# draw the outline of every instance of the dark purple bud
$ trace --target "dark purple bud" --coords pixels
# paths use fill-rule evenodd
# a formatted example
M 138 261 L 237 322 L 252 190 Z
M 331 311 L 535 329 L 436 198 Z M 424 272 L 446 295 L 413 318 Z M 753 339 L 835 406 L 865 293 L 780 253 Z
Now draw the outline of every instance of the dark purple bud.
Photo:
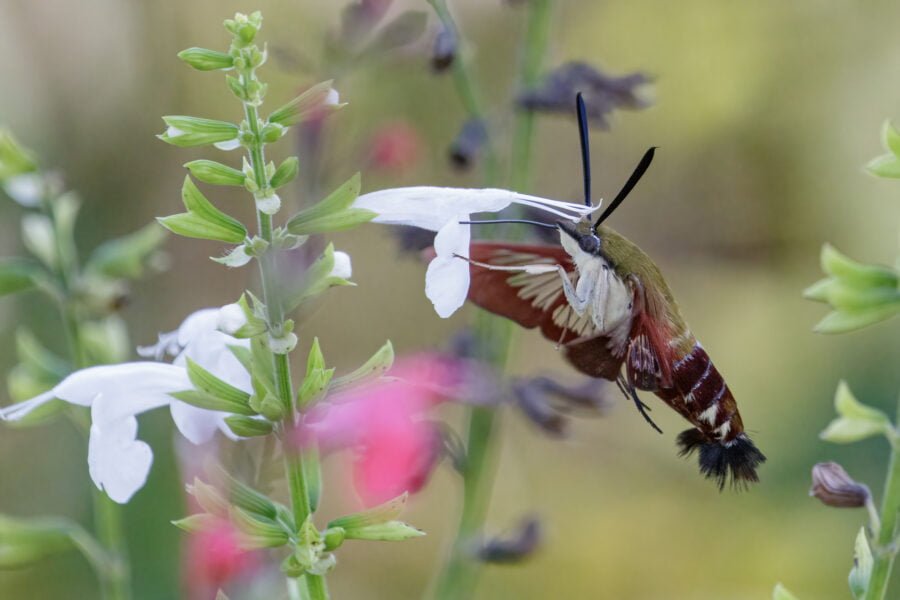
M 606 129 L 609 125 L 607 115 L 617 108 L 636 109 L 646 108 L 650 103 L 647 99 L 640 96 L 639 89 L 650 82 L 649 77 L 642 73 L 637 72 L 620 77 L 610 76 L 584 62 L 569 62 L 550 72 L 538 87 L 522 92 L 517 99 L 518 106 L 527 110 L 566 114 L 571 114 L 577 92 L 582 92 L 587 113 L 592 125 Z
M 449 154 L 451 162 L 456 169 L 463 170 L 468 170 L 477 160 L 487 140 L 488 135 L 486 126 L 481 119 L 470 119 L 464 123 L 457 136 L 451 145 Z
M 465 445 L 457 432 L 447 424 L 441 423 L 436 423 L 435 426 L 440 433 L 442 441 L 442 448 L 443 454 L 449 458 L 455 470 L 461 474 L 464 473 L 467 460 Z
M 431 60 L 431 66 L 433 71 L 437 73 L 442 72 L 449 68 L 455 59 L 458 46 L 458 41 L 457 36 L 454 30 L 446 25 L 442 25 L 435 39 L 432 51 Z
M 380 21 L 391 4 L 391 0 L 362 0 L 346 5 L 341 15 L 341 27 L 340 34 L 342 39 L 351 43 L 359 42 L 359 38 L 369 33 Z
M 522 521 L 517 529 L 511 536 L 504 538 L 495 538 L 487 541 L 477 550 L 477 556 L 481 561 L 494 564 L 513 564 L 521 562 L 532 556 L 539 547 L 543 537 L 540 521 L 534 517 L 527 517 Z
M 843 508 L 864 507 L 871 497 L 868 487 L 853 480 L 840 464 L 833 462 L 817 463 L 812 470 L 812 486 L 809 493 L 827 506 Z

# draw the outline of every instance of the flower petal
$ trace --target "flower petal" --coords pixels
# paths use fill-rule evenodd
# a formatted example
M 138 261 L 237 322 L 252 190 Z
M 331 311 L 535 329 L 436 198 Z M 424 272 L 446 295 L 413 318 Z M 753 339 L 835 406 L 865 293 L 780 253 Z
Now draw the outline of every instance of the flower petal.
M 345 252 L 339 251 L 335 251 L 333 254 L 334 265 L 330 274 L 333 277 L 337 277 L 343 279 L 350 279 L 352 275 L 352 265 L 350 255 Z
M 180 433 L 193 444 L 198 445 L 208 442 L 212 438 L 216 431 L 225 425 L 224 419 L 226 413 L 202 409 L 178 400 L 173 399 L 170 406 L 171 416 Z
M 355 207 L 370 210 L 378 214 L 374 222 L 399 225 L 410 225 L 438 232 L 451 219 L 464 219 L 471 213 L 501 211 L 512 203 L 522 204 L 543 210 L 564 218 L 576 220 L 583 215 L 591 213 L 595 208 L 572 203 L 521 194 L 513 191 L 493 188 L 477 189 L 420 186 L 382 190 L 362 195 L 354 203 Z
M 192 388 L 185 369 L 174 365 L 150 362 L 135 362 L 93 367 L 77 371 L 67 377 L 52 390 L 56 398 L 78 405 L 88 406 L 101 398 L 105 399 L 100 408 L 95 406 L 91 413 L 94 423 L 100 418 L 101 425 L 128 417 L 167 404 L 172 400 L 168 393 Z
M 153 460 L 152 451 L 147 444 L 136 439 L 137 429 L 137 421 L 134 416 L 106 423 L 103 427 L 97 424 L 99 419 L 94 419 L 90 433 L 88 456 L 88 461 L 90 476 L 99 489 L 104 490 L 113 501 L 122 504 L 127 503 L 136 491 L 143 487 Z M 115 403 L 115 399 L 98 399 L 91 412 L 106 412 L 109 408 L 103 405 Z
M 432 302 L 438 315 L 443 318 L 447 318 L 463 305 L 467 297 L 470 280 L 469 264 L 456 256 L 468 257 L 470 237 L 470 227 L 460 224 L 458 218 L 452 218 L 437 234 L 434 244 L 436 258 L 429 264 L 426 275 L 426 295 Z
M 11 198 L 24 207 L 35 208 L 40 204 L 41 196 L 44 192 L 44 177 L 38 173 L 25 173 L 8 178 L 3 185 L 4 190 Z

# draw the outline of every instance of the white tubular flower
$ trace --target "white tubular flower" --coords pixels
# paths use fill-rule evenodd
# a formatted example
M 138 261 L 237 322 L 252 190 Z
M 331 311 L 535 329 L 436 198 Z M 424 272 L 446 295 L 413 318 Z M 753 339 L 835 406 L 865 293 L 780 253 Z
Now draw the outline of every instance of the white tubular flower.
M 218 428 L 233 437 L 224 422 L 224 413 L 197 408 L 171 397 L 171 393 L 192 388 L 185 366 L 188 357 L 223 380 L 246 391 L 251 391 L 250 375 L 230 351 L 228 346 L 249 344 L 247 340 L 239 340 L 217 330 L 219 322 L 228 319 L 232 310 L 226 307 L 200 310 L 189 316 L 175 332 L 160 335 L 157 346 L 138 349 L 141 355 L 159 359 L 167 354 L 176 356 L 173 364 L 154 362 L 136 362 L 86 368 L 71 374 L 51 390 L 34 398 L 0 410 L 0 419 L 11 421 L 19 420 L 41 405 L 56 398 L 77 405 L 91 408 L 92 423 L 90 430 L 88 461 L 90 475 L 95 484 L 118 503 L 126 503 L 145 483 L 153 458 L 152 451 L 146 443 L 137 439 L 137 414 L 168 405 L 175 424 L 184 437 L 195 444 L 207 442 Z
M 532 196 L 501 189 L 474 189 L 431 187 L 409 187 L 383 190 L 362 195 L 354 203 L 354 207 L 370 210 L 378 214 L 372 221 L 385 224 L 413 226 L 437 232 L 434 245 L 436 257 L 429 265 L 426 276 L 426 295 L 432 302 L 438 315 L 446 319 L 462 306 L 468 294 L 469 280 L 469 264 L 459 257 L 469 258 L 470 227 L 459 222 L 468 220 L 473 213 L 501 211 L 511 204 L 519 204 L 544 211 L 562 220 L 575 221 L 594 211 L 595 207 Z

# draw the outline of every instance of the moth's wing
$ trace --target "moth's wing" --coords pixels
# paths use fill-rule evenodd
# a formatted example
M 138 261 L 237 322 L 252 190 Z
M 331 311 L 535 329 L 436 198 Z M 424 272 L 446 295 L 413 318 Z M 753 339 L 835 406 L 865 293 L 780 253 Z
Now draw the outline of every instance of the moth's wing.
M 510 319 L 527 328 L 539 328 L 546 338 L 562 346 L 566 358 L 580 371 L 591 376 L 614 380 L 618 374 L 625 357 L 624 348 L 613 348 L 609 337 L 598 332 L 588 311 L 579 317 L 566 301 L 559 273 L 555 271 L 540 273 L 497 271 L 473 264 L 470 267 L 471 280 L 468 297 L 470 301 L 490 312 Z M 476 242 L 470 246 L 470 260 L 503 267 L 529 265 L 561 265 L 575 284 L 575 267 L 569 255 L 560 246 L 501 243 L 497 242 Z
M 673 352 L 669 344 L 671 334 L 667 325 L 660 316 L 656 316 L 649 310 L 644 287 L 636 276 L 632 276 L 630 280 L 634 294 L 632 329 L 626 359 L 626 370 L 628 381 L 638 389 L 655 392 L 672 387 Z

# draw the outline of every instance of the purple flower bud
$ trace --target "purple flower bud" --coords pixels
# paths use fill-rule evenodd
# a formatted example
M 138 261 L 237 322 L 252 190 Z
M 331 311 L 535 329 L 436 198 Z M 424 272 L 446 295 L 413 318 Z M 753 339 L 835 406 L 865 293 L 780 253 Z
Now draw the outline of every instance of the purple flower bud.
M 450 159 L 453 166 L 459 170 L 468 170 L 477 160 L 487 140 L 488 134 L 484 121 L 478 119 L 470 119 L 465 122 L 450 147 Z
M 435 39 L 432 51 L 431 60 L 432 70 L 437 73 L 442 72 L 449 68 L 455 59 L 458 46 L 458 40 L 455 31 L 449 27 L 443 24 Z
M 865 506 L 871 497 L 868 487 L 853 480 L 840 464 L 833 462 L 817 463 L 812 469 L 812 486 L 809 493 L 828 506 L 842 508 L 852 508 Z
M 547 75 L 541 85 L 533 89 L 524 91 L 517 99 L 518 106 L 528 110 L 556 113 L 570 114 L 577 92 L 582 92 L 585 101 L 586 111 L 593 125 L 606 129 L 610 126 L 606 116 L 616 108 L 639 109 L 646 108 L 651 103 L 638 94 L 638 89 L 651 81 L 646 75 L 638 72 L 619 77 L 610 76 L 584 62 L 569 62 L 555 69 Z
M 495 538 L 487 541 L 477 550 L 477 557 L 484 562 L 496 564 L 509 564 L 518 563 L 532 556 L 539 547 L 541 543 L 543 535 L 540 521 L 534 517 L 526 517 L 520 524 L 517 530 L 510 536 L 506 538 Z

